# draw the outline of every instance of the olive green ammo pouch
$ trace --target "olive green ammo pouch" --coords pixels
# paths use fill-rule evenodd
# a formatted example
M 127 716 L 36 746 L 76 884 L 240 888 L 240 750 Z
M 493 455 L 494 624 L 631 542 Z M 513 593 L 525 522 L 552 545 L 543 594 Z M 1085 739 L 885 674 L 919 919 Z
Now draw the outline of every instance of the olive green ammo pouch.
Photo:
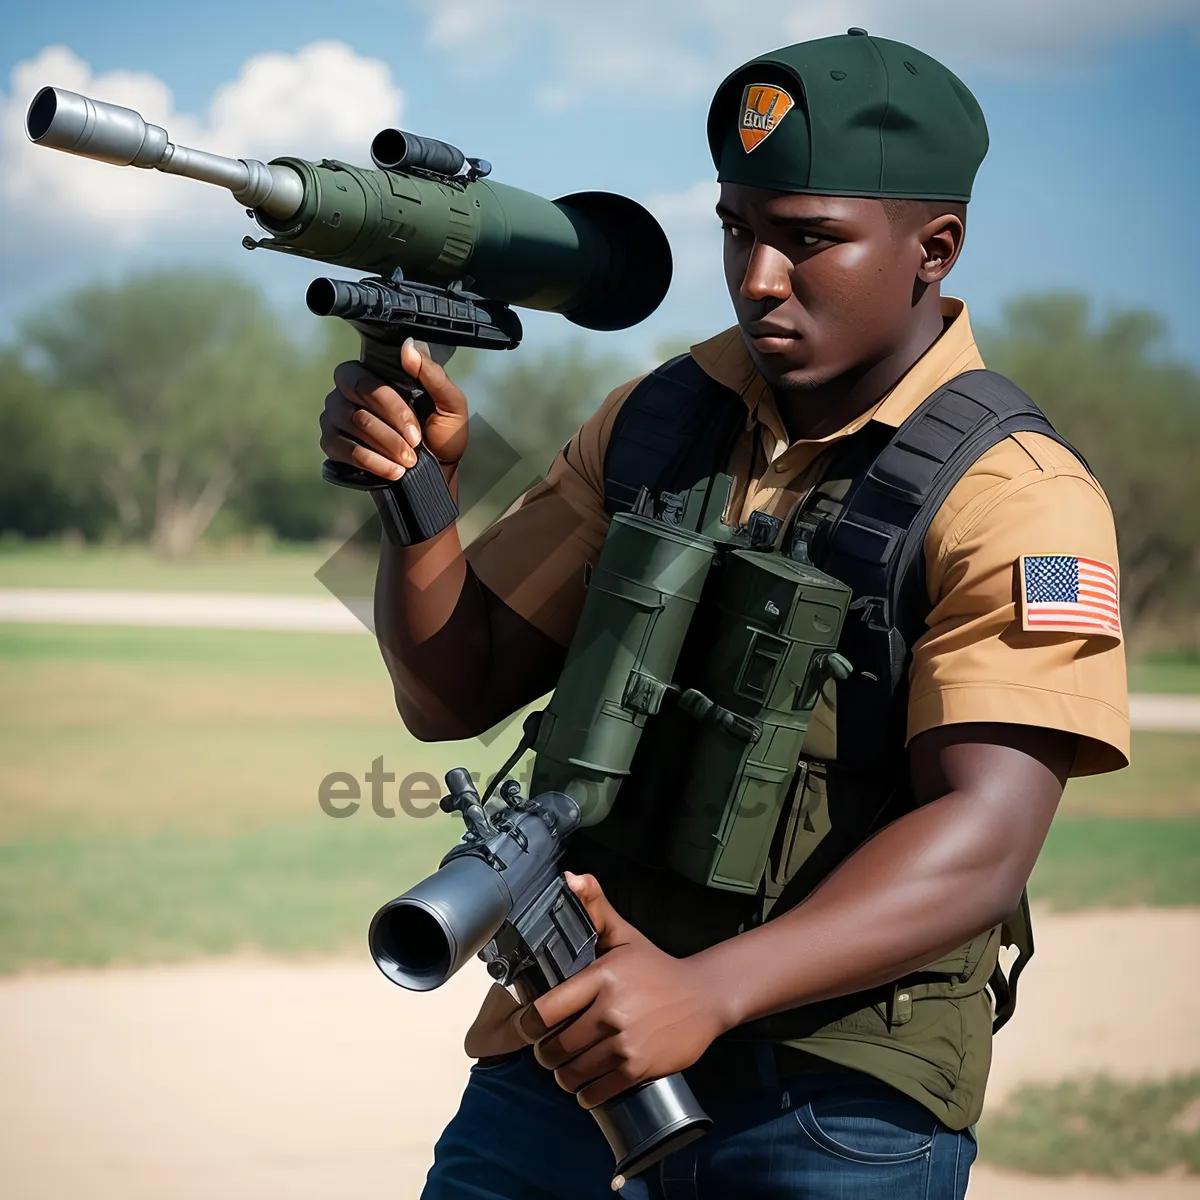
M 554 789 L 571 795 L 581 807 L 583 826 L 595 825 L 608 814 L 620 784 L 627 774 L 647 719 L 658 713 L 669 691 L 679 654 L 717 550 L 713 539 L 642 515 L 627 513 L 614 516 L 588 586 L 584 606 L 554 694 L 542 719 L 534 746 L 536 758 L 531 784 L 531 795 Z
M 681 676 L 677 707 L 697 722 L 682 766 L 680 785 L 672 800 L 666 847 L 667 864 L 687 878 L 716 888 L 753 893 L 759 889 L 772 840 L 798 761 L 809 718 L 827 678 L 847 678 L 851 666 L 835 652 L 850 598 L 849 588 L 813 567 L 773 553 L 738 548 L 727 552 L 712 583 L 718 585 L 710 640 L 694 658 L 695 677 Z

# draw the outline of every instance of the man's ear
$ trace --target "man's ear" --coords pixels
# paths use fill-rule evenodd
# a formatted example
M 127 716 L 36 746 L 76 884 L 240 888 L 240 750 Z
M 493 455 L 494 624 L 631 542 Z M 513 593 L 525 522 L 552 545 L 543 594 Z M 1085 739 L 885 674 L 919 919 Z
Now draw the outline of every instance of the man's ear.
M 928 221 L 921 229 L 918 234 L 924 258 L 916 276 L 922 284 L 938 283 L 948 274 L 959 256 L 965 235 L 964 223 L 955 213 L 944 213 Z

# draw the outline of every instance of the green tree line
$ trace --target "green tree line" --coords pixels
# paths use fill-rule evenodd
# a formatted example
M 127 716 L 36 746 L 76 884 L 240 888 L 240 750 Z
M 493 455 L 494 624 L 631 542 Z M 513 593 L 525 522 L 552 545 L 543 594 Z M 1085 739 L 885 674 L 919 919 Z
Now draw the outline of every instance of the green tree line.
M 201 538 L 264 530 L 289 541 L 348 536 L 362 519 L 361 499 L 320 482 L 317 418 L 335 363 L 357 355 L 356 337 L 341 321 L 314 322 L 298 344 L 254 287 L 238 277 L 215 272 L 163 271 L 85 287 L 28 316 L 10 346 L 0 346 L 0 437 L 7 454 L 0 478 L 0 528 L 32 539 L 76 531 L 86 538 L 147 542 L 164 555 L 185 556 Z M 1087 458 L 1112 502 L 1120 536 L 1124 612 L 1131 627 L 1168 631 L 1173 640 L 1195 644 L 1200 594 L 1200 375 L 1193 366 L 1169 358 L 1162 318 L 1143 310 L 1097 314 L 1086 298 L 1072 293 L 1018 297 L 980 338 L 986 362 L 1024 387 Z M 451 363 L 473 406 L 511 448 L 521 486 L 537 475 L 611 387 L 636 373 L 636 364 L 570 344 L 553 350 L 490 356 L 459 354 Z

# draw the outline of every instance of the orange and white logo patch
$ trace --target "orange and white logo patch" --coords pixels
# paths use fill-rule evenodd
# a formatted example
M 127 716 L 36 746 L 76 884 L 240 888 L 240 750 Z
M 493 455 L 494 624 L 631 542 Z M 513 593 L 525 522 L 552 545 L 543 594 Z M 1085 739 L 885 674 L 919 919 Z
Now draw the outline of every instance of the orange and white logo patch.
M 787 92 L 777 86 L 752 84 L 745 87 L 738 122 L 738 131 L 745 151 L 749 153 L 771 134 L 794 105 L 794 100 Z

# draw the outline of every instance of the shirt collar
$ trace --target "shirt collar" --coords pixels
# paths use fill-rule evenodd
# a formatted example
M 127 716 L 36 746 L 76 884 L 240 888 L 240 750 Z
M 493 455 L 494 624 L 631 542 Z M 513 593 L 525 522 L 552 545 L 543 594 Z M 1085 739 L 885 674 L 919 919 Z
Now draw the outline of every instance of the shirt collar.
M 947 322 L 943 333 L 876 407 L 824 438 L 805 440 L 803 445 L 814 446 L 842 439 L 872 421 L 898 428 L 933 391 L 963 372 L 984 367 L 974 339 L 964 301 L 951 297 L 941 298 L 942 316 Z M 691 348 L 694 359 L 711 378 L 741 395 L 747 406 L 747 427 L 764 426 L 775 443 L 775 451 L 767 450 L 771 461 L 789 449 L 789 441 L 769 386 L 754 366 L 737 325 Z

